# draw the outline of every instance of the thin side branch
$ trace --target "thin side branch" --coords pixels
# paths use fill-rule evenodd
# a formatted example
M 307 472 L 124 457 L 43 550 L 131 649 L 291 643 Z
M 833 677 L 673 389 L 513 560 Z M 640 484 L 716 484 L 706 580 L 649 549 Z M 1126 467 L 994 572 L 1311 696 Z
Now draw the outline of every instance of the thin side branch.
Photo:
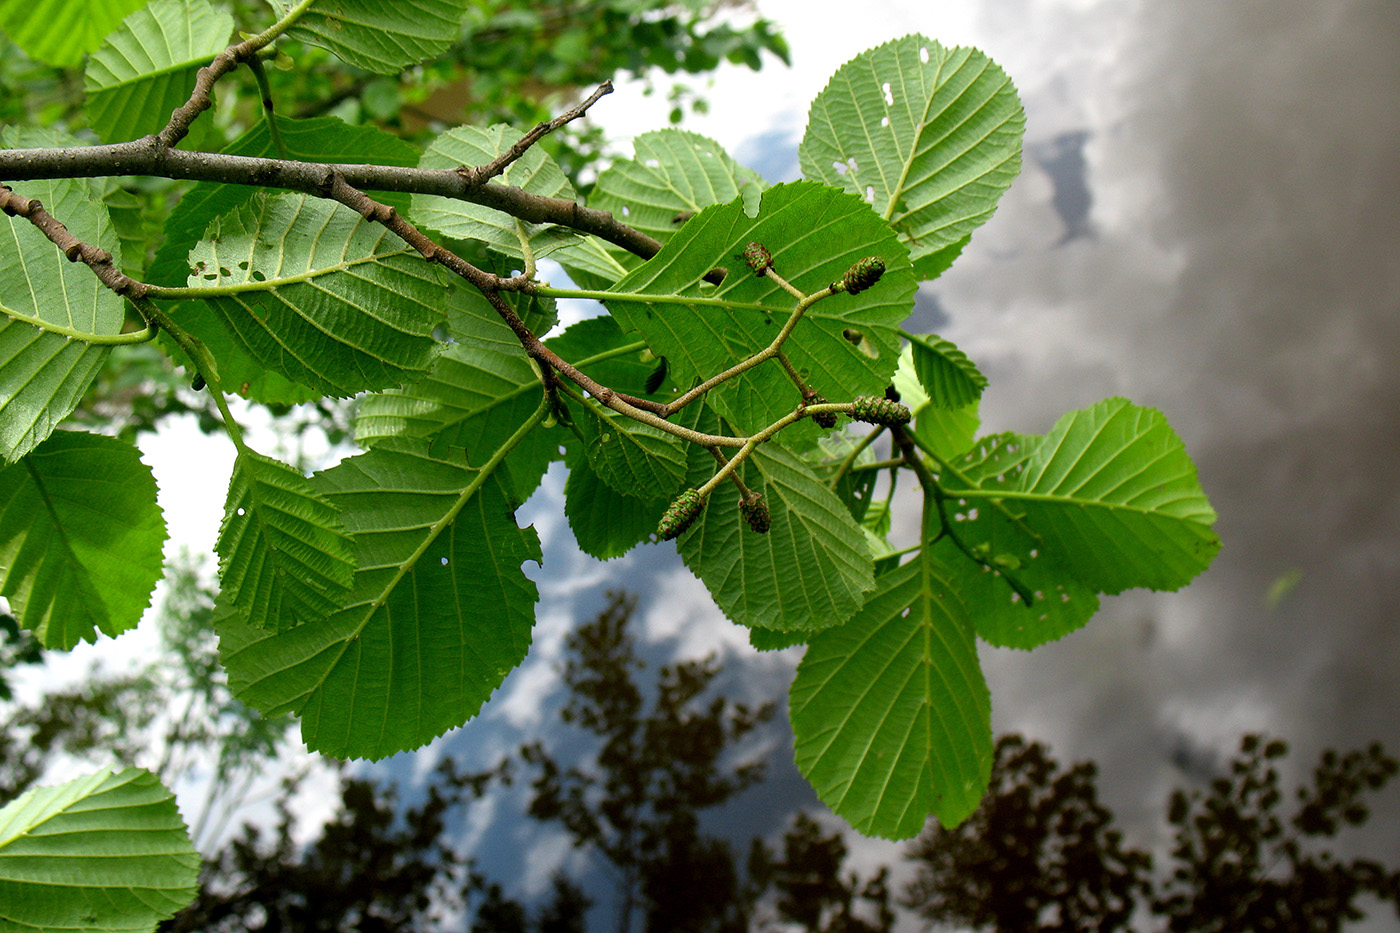
M 581 117 L 602 97 L 614 91 L 611 80 L 606 80 L 583 102 L 552 120 L 540 122 L 504 153 L 485 165 L 474 167 L 463 167 L 456 170 L 472 187 L 484 186 L 490 179 L 502 173 L 506 168 L 526 153 L 540 138 Z
M 87 264 L 103 285 L 120 295 L 132 299 L 138 299 L 146 296 L 147 286 L 125 275 L 116 265 L 110 253 L 103 249 L 83 242 L 73 235 L 64 224 L 49 214 L 40 201 L 19 195 L 6 185 L 0 183 L 0 210 L 10 216 L 21 216 L 32 224 L 60 249 L 69 261 Z

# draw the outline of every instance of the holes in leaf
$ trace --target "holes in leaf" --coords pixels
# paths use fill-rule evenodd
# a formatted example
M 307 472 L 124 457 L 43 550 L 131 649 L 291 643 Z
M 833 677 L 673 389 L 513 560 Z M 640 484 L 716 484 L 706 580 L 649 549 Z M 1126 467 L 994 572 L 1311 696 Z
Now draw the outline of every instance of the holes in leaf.
M 219 275 L 225 277 L 231 276 L 231 271 L 224 267 L 219 267 Z
M 888 82 L 884 82 L 882 88 L 886 104 L 891 106 L 894 102 L 891 88 L 891 84 Z
M 1029 556 L 1034 559 L 1038 557 L 1038 549 L 1033 549 L 1029 552 Z
M 622 205 L 622 212 L 623 216 L 630 216 L 630 207 L 626 205 Z
M 887 127 L 890 125 L 890 121 L 887 116 L 882 118 L 881 123 L 881 127 Z
M 908 618 L 911 610 L 910 607 L 906 607 L 901 611 L 900 616 L 902 618 Z
M 449 560 L 447 557 L 443 557 L 439 560 L 442 566 L 446 566 L 449 564 Z
M 213 281 L 217 280 L 218 276 L 213 273 L 205 273 L 202 278 L 209 281 Z
M 246 261 L 242 261 L 238 263 L 239 270 L 246 271 L 249 269 L 249 263 Z
M 660 161 L 654 158 L 650 158 L 645 160 L 643 164 L 647 167 L 652 168 L 660 168 Z
M 252 273 L 252 279 L 258 282 L 262 282 L 266 280 L 266 277 L 261 271 L 255 270 Z
M 245 511 L 242 507 L 236 508 L 236 515 L 241 517 L 245 515 Z
M 927 64 L 930 60 L 930 55 L 927 47 L 921 47 L 920 52 L 920 57 L 921 63 Z
M 968 519 L 971 521 L 976 521 L 978 518 L 978 509 L 974 507 L 968 511 Z
M 838 175 L 844 175 L 848 172 L 849 168 L 844 162 L 834 161 L 832 164 L 833 169 L 837 172 Z
M 865 200 L 869 203 L 873 204 L 875 199 L 875 190 L 873 186 L 867 185 L 865 192 Z

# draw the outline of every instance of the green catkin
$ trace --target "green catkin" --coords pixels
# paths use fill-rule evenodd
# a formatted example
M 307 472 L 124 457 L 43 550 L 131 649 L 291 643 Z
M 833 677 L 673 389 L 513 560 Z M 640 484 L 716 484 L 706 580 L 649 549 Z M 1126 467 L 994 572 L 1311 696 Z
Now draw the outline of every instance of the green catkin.
M 772 257 L 767 248 L 755 241 L 749 241 L 743 251 L 743 257 L 750 269 L 754 271 L 755 275 L 760 277 L 764 275 L 767 269 L 772 266 Z
M 706 503 L 697 490 L 692 488 L 681 492 L 665 511 L 658 525 L 656 533 L 660 540 L 670 540 L 677 537 L 691 525 L 703 509 Z
M 759 534 L 766 534 L 771 526 L 771 515 L 767 505 L 761 493 L 752 493 L 740 500 L 739 508 L 746 522 L 753 531 Z
M 856 420 L 884 426 L 901 426 L 909 423 L 912 416 L 910 410 L 902 404 L 883 398 L 871 396 L 860 396 L 852 400 L 853 407 L 851 417 Z
M 832 291 L 844 291 L 849 294 L 854 295 L 869 288 L 878 282 L 886 268 L 884 259 L 879 256 L 870 256 L 859 260 L 848 269 L 838 286 L 833 284 Z
M 813 413 L 812 420 L 823 429 L 829 430 L 835 427 L 837 422 L 837 413 L 832 412 Z M 806 399 L 806 405 L 813 405 L 826 404 L 828 400 L 820 393 L 812 392 Z

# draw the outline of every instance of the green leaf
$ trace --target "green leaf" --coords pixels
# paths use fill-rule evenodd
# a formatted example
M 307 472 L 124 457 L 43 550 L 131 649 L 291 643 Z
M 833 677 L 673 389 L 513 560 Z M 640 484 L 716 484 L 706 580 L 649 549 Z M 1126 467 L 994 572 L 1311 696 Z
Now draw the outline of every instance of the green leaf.
M 909 408 L 914 419 L 912 430 L 914 435 L 936 454 L 946 460 L 962 453 L 970 447 L 980 425 L 979 402 L 977 397 L 963 407 L 951 409 L 935 405 L 915 374 L 916 349 L 912 345 L 905 347 L 900 356 L 899 367 L 891 382 L 899 393 L 903 404 Z
M 820 438 L 816 446 L 803 450 L 800 455 L 819 480 L 834 492 L 847 508 L 855 522 L 862 522 L 870 505 L 879 473 L 872 470 L 853 471 L 848 469 L 832 487 L 837 471 L 851 454 L 855 454 L 853 465 L 873 464 L 877 460 L 869 445 L 856 451 L 864 437 L 864 432 L 859 436 L 847 429 Z
M 913 371 L 926 393 L 931 404 L 938 408 L 949 409 L 963 408 L 979 400 L 988 382 L 973 362 L 952 343 L 934 335 L 923 337 L 910 335 L 910 340 Z
M 791 315 L 797 301 L 769 278 L 752 275 L 738 256 L 748 241 L 758 241 L 771 252 L 776 272 L 802 292 L 812 294 L 841 279 L 853 262 L 870 255 L 884 256 L 888 270 L 875 286 L 856 295 L 837 294 L 810 307 L 782 348 L 790 361 L 815 389 L 837 402 L 836 393 L 881 395 L 898 360 L 898 326 L 910 312 L 916 287 L 903 246 L 862 201 L 831 187 L 801 182 L 766 189 L 756 218 L 748 217 L 740 200 L 707 209 L 686 223 L 657 255 L 616 284 L 610 291 L 702 299 L 685 303 L 612 299 L 606 303 L 623 328 L 642 334 L 655 352 L 668 358 L 678 384 L 709 378 L 769 345 Z M 791 412 L 801 399 L 797 389 L 776 362 L 769 361 L 711 391 L 709 401 L 725 417 L 747 432 L 756 431 Z M 703 277 L 715 267 L 730 269 L 721 286 L 710 286 Z M 802 422 L 784 440 L 816 436 L 817 427 Z M 716 300 L 733 303 L 733 307 L 717 306 Z
M 408 167 L 417 164 L 418 153 L 402 140 L 374 127 L 352 126 L 333 116 L 299 120 L 279 116 L 275 117 L 283 147 L 279 152 L 263 119 L 223 150 L 227 154 L 323 163 L 363 163 Z M 285 379 L 248 356 L 219 322 L 214 310 L 203 301 L 187 300 L 168 308 L 170 315 L 203 341 L 219 362 L 220 375 L 227 388 L 245 397 L 268 403 L 291 404 L 313 400 L 322 393 Z M 217 216 L 232 213 L 256 196 L 256 187 L 202 182 L 194 185 L 181 197 L 164 226 L 164 239 L 147 274 L 147 280 L 158 285 L 184 286 L 190 273 L 188 254 Z M 377 199 L 406 212 L 410 200 L 405 194 L 369 192 Z M 164 334 L 165 347 L 179 361 L 184 353 Z
M 949 49 L 921 35 L 911 35 L 866 51 L 839 69 L 813 103 L 799 154 L 804 177 L 836 185 L 869 199 L 876 211 L 899 231 L 923 277 L 946 266 L 949 258 L 927 259 L 960 242 L 991 216 L 1000 197 L 1019 172 L 1025 117 L 1014 87 L 1006 74 L 981 51 L 964 48 Z
M 590 207 L 611 212 L 617 219 L 665 244 L 694 214 L 707 207 L 727 203 L 742 196 L 750 214 L 758 210 L 759 194 L 766 185 L 757 173 L 735 162 L 718 142 L 698 134 L 677 129 L 665 129 L 640 135 L 634 139 L 634 158 L 615 160 L 599 177 L 588 202 Z M 576 262 L 585 272 L 604 273 L 609 285 L 642 261 L 629 252 L 589 239 L 614 258 L 618 269 L 594 269 L 585 251 L 574 245 L 556 257 L 573 274 Z
M 379 74 L 396 74 L 409 66 L 441 56 L 458 37 L 469 0 L 395 0 L 391 4 L 379 0 L 316 0 L 287 33 L 289 37 L 330 50 L 346 63 Z M 271 0 L 281 17 L 293 6 L 291 0 Z
M 515 526 L 512 497 L 498 479 L 463 465 L 430 457 L 424 443 L 400 441 L 347 460 L 313 478 L 312 486 L 340 510 L 356 544 L 357 570 L 349 603 L 337 614 L 277 634 L 258 630 L 227 613 L 219 624 L 221 653 L 235 696 L 269 716 L 291 711 L 301 718 L 302 736 L 309 748 L 339 758 L 380 758 L 422 745 L 471 717 L 528 651 L 537 591 L 520 567 L 523 561 L 542 559 L 534 529 Z
M 31 789 L 0 810 L 0 929 L 50 931 L 148 931 L 195 899 L 201 859 L 177 810 L 174 797 L 149 771 L 130 767 L 119 772 L 101 771 L 58 785 Z
M 76 407 L 106 361 L 111 348 L 88 344 L 8 317 L 12 312 L 85 333 L 112 335 L 120 333 L 124 322 L 124 302 L 81 263 L 72 263 L 27 219 L 0 215 L 0 461 L 15 462 L 42 442 Z M 10 186 L 19 194 L 40 200 L 78 239 L 107 248 L 120 264 L 120 247 L 107 211 L 86 180 L 23 181 Z M 58 140 L 50 134 L 5 132 L 5 145 L 47 145 Z
M 328 616 L 339 608 L 349 591 L 355 569 L 353 545 L 337 509 L 325 497 L 315 492 L 306 478 L 283 463 L 244 450 L 236 460 L 216 549 L 220 556 L 220 582 L 223 596 L 256 627 L 278 630 Z
M 679 552 L 687 566 L 704 582 L 721 610 L 732 620 L 743 625 L 783 631 L 813 631 L 842 624 L 859 609 L 873 583 L 873 568 L 864 535 L 845 507 L 795 454 L 770 442 L 756 449 L 743 466 L 747 487 L 763 494 L 773 520 L 769 533 L 760 535 L 749 528 L 739 512 L 737 487 L 727 481 L 718 487 L 694 524 L 679 539 Z
M 580 549 L 599 560 L 608 560 L 624 555 L 638 544 L 647 540 L 654 531 L 668 504 L 666 499 L 647 500 L 618 492 L 602 480 L 589 466 L 585 455 L 569 457 L 569 474 L 564 487 L 566 517 Z
M 477 467 L 487 462 L 499 447 L 538 407 L 542 390 L 540 378 L 514 334 L 479 291 L 453 288 L 448 315 L 448 343 L 426 378 L 405 387 L 366 396 L 361 400 L 354 426 L 356 441 L 371 447 L 390 437 L 433 438 L 435 452 L 454 446 L 466 450 L 466 462 Z M 526 311 L 528 298 L 503 296 L 516 303 L 518 313 Z
M 279 115 L 275 117 L 283 148 L 280 152 L 271 136 L 265 119 L 257 120 L 250 128 L 221 151 L 225 154 L 321 163 L 372 163 L 377 165 L 411 167 L 417 164 L 418 152 L 404 141 L 375 127 L 350 125 L 335 116 L 298 120 Z M 175 286 L 184 285 L 189 273 L 187 255 L 216 217 L 232 212 L 252 199 L 257 191 L 255 186 L 199 182 L 182 195 L 164 226 L 165 238 L 147 275 L 150 283 Z M 409 202 L 406 195 L 377 193 L 375 197 L 405 211 Z
M 481 205 L 443 196 L 414 194 L 412 198 L 412 209 L 415 222 L 456 240 L 480 240 L 496 251 L 515 258 L 523 258 L 522 241 L 527 242 L 536 258 L 557 250 L 579 237 L 578 231 L 553 224 L 533 224 Z M 420 160 L 419 167 L 425 169 L 449 169 L 486 164 L 507 151 L 524 135 L 503 123 L 488 127 L 462 126 L 451 129 L 435 138 Z M 540 147 L 532 147 L 488 183 L 518 187 L 530 194 L 571 200 L 575 198 L 573 187 L 555 162 Z
M 899 840 L 917 835 L 930 812 L 945 826 L 956 826 L 976 808 L 987 786 L 992 760 L 989 694 L 979 665 L 973 633 L 966 611 L 948 582 L 949 570 L 926 554 L 880 577 L 875 591 L 855 619 L 814 636 L 792 682 L 789 703 L 797 766 L 826 804 L 860 833 Z
M 149 0 L 0 0 L 0 23 L 4 23 L 4 30 L 29 57 L 60 68 L 71 68 L 80 64 L 84 55 L 99 47 L 106 36 L 117 27 L 127 14 L 144 6 Z
M 190 286 L 209 291 L 208 299 L 231 336 L 249 356 L 290 380 L 338 396 L 405 383 L 427 372 L 439 348 L 432 331 L 445 319 L 442 304 L 447 290 L 434 267 L 390 232 L 340 205 L 299 194 L 260 195 L 235 212 L 215 222 L 190 255 Z
M 47 648 L 70 649 L 80 641 L 95 641 L 97 630 L 114 637 L 138 623 L 162 570 L 162 552 L 166 531 L 151 472 L 132 445 L 113 437 L 65 431 L 57 432 L 20 462 L 0 469 L 0 589 L 23 626 L 32 631 Z
M 1199 484 L 1195 469 L 1180 440 L 1159 411 L 1136 406 L 1124 399 L 1113 398 L 1065 415 L 1036 449 L 1019 480 L 1020 495 L 1007 499 L 1025 510 L 1026 521 L 1041 535 L 1045 548 L 1089 586 L 1110 595 L 1136 586 L 1169 591 L 1182 587 L 1207 567 L 1220 547 L 1219 538 L 1211 528 L 1216 516 Z
M 229 11 L 215 8 L 208 0 L 154 0 L 126 17 L 89 60 L 85 71 L 86 111 L 90 126 L 106 143 L 132 140 L 158 131 L 168 123 L 171 113 L 189 99 L 198 71 L 227 46 L 235 21 Z
M 1096 591 L 1078 579 L 1068 565 L 1040 540 L 1038 530 L 1027 522 L 1021 502 L 986 500 L 953 500 L 947 510 L 954 532 L 982 560 L 973 566 L 947 537 L 938 543 L 935 553 L 949 566 L 962 570 L 954 582 L 980 637 L 996 646 L 1028 649 L 1062 637 L 1086 624 L 1100 606 Z M 1009 433 L 981 439 L 975 447 L 951 463 L 960 481 L 965 480 L 982 490 L 1017 490 L 1027 462 L 1043 439 Z M 1009 575 L 1033 596 L 1030 605 L 1007 583 Z
M 618 494 L 649 500 L 667 499 L 679 489 L 687 471 L 687 452 L 684 443 L 674 435 L 618 415 L 601 415 L 586 404 L 571 407 L 584 442 L 583 449 L 591 469 Z

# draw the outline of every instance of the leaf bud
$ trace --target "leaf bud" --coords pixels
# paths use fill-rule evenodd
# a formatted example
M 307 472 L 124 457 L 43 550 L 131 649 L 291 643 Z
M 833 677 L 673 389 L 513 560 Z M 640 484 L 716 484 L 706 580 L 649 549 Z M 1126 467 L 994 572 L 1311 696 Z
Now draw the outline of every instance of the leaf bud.
M 750 269 L 754 271 L 755 275 L 761 277 L 772 265 L 772 258 L 768 249 L 756 241 L 749 241 L 743 251 L 743 257 Z
M 705 506 L 705 501 L 696 489 L 691 488 L 681 492 L 665 511 L 658 525 L 656 533 L 661 540 L 670 540 L 677 537 L 691 525 Z
M 912 416 L 910 410 L 902 404 L 888 399 L 871 396 L 860 396 L 852 400 L 852 418 L 869 423 L 887 426 L 901 426 L 909 423 Z
M 740 500 L 739 506 L 742 516 L 751 529 L 758 534 L 766 534 L 771 526 L 771 517 L 769 509 L 761 493 L 752 493 Z
M 879 256 L 870 256 L 862 259 L 853 264 L 843 277 L 839 287 L 833 286 L 833 291 L 844 291 L 849 294 L 854 295 L 869 288 L 878 282 L 886 268 L 884 259 Z

